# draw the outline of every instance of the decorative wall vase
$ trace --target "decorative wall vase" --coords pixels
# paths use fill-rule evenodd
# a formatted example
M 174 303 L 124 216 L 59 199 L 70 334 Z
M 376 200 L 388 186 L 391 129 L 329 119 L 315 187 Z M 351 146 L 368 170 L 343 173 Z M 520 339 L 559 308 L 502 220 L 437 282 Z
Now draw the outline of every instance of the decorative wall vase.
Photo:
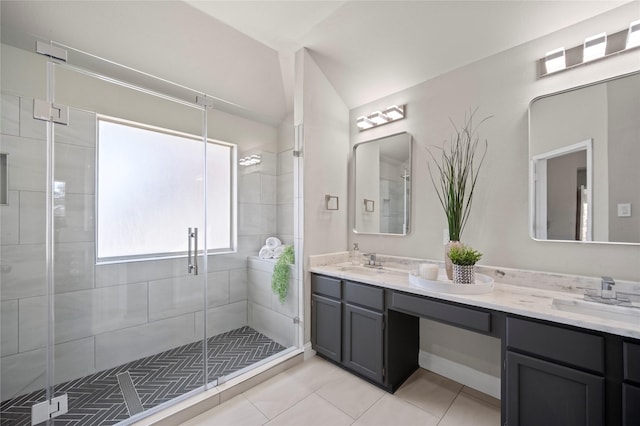
M 475 274 L 474 269 L 475 265 L 459 265 L 453 264 L 453 282 L 457 284 L 475 284 Z
M 448 279 L 451 280 L 453 279 L 453 274 L 452 269 L 453 265 L 450 258 L 449 257 L 449 251 L 452 246 L 460 246 L 463 244 L 458 241 L 449 241 L 445 246 L 445 250 L 444 257 L 446 274 Z

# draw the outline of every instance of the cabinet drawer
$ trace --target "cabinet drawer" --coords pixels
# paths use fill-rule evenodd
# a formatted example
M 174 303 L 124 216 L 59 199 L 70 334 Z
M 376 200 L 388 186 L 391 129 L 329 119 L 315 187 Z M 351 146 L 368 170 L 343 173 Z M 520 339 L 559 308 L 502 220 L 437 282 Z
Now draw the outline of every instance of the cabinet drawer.
M 633 343 L 629 342 L 623 342 L 624 375 L 624 379 L 636 382 L 640 384 L 640 344 Z
M 398 310 L 415 315 L 432 319 L 473 330 L 485 332 L 491 332 L 491 313 L 436 301 L 417 296 L 394 292 L 391 298 L 391 303 L 389 308 Z
M 508 317 L 506 331 L 507 347 L 521 350 L 529 353 L 600 373 L 604 373 L 604 341 L 603 337 L 550 325 Z
M 345 283 L 345 300 L 350 303 L 367 307 L 382 311 L 384 308 L 384 292 L 383 288 L 347 281 Z
M 334 298 L 339 299 L 341 298 L 341 281 L 340 279 L 328 277 L 320 275 L 312 274 L 311 281 L 312 293 Z

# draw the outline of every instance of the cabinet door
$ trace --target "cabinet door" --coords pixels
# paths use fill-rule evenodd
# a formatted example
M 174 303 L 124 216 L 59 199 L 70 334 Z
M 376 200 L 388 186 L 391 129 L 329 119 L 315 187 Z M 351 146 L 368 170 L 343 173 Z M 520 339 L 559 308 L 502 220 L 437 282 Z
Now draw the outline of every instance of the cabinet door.
M 628 384 L 623 384 L 623 426 L 629 426 L 638 425 L 640 422 L 640 387 L 633 386 Z
M 370 310 L 349 304 L 344 304 L 343 364 L 348 368 L 379 383 L 383 384 L 383 317 L 383 313 Z
M 339 362 L 341 361 L 341 337 L 342 331 L 341 308 L 342 302 L 314 294 L 312 296 L 312 334 L 311 338 L 313 348 L 319 353 L 332 360 Z
M 506 384 L 507 422 L 508 426 L 538 426 L 542 425 L 583 426 L 595 426 L 604 425 L 604 378 L 553 363 L 507 351 L 506 361 L 507 365 Z

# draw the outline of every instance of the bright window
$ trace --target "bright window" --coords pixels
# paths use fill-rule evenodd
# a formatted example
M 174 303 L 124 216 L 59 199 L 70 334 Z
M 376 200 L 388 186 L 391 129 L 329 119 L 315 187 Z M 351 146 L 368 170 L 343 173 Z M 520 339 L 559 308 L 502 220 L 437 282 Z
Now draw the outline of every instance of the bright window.
M 161 129 L 99 116 L 98 124 L 97 217 L 97 262 L 179 256 L 187 252 L 187 228 L 199 227 L 199 249 L 203 249 L 204 209 L 204 167 L 202 138 Z M 209 140 L 207 144 L 207 246 L 209 252 L 234 251 L 235 216 L 234 169 L 235 146 Z

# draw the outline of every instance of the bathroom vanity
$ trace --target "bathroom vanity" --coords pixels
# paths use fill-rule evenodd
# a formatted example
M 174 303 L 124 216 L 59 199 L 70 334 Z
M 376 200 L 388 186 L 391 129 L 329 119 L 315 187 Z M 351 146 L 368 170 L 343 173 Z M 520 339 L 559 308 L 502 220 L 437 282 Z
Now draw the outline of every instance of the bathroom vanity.
M 502 378 L 501 382 L 502 424 L 510 426 L 543 425 L 589 425 L 640 425 L 640 321 L 628 323 L 593 317 L 560 309 L 553 302 L 560 297 L 568 297 L 570 302 L 578 300 L 579 295 L 528 287 L 496 283 L 494 292 L 483 295 L 466 295 L 435 293 L 410 285 L 407 273 L 335 265 L 311 266 L 312 314 L 312 344 L 317 353 L 389 392 L 394 392 L 418 367 L 419 337 L 419 318 L 426 318 L 498 338 L 502 341 Z

